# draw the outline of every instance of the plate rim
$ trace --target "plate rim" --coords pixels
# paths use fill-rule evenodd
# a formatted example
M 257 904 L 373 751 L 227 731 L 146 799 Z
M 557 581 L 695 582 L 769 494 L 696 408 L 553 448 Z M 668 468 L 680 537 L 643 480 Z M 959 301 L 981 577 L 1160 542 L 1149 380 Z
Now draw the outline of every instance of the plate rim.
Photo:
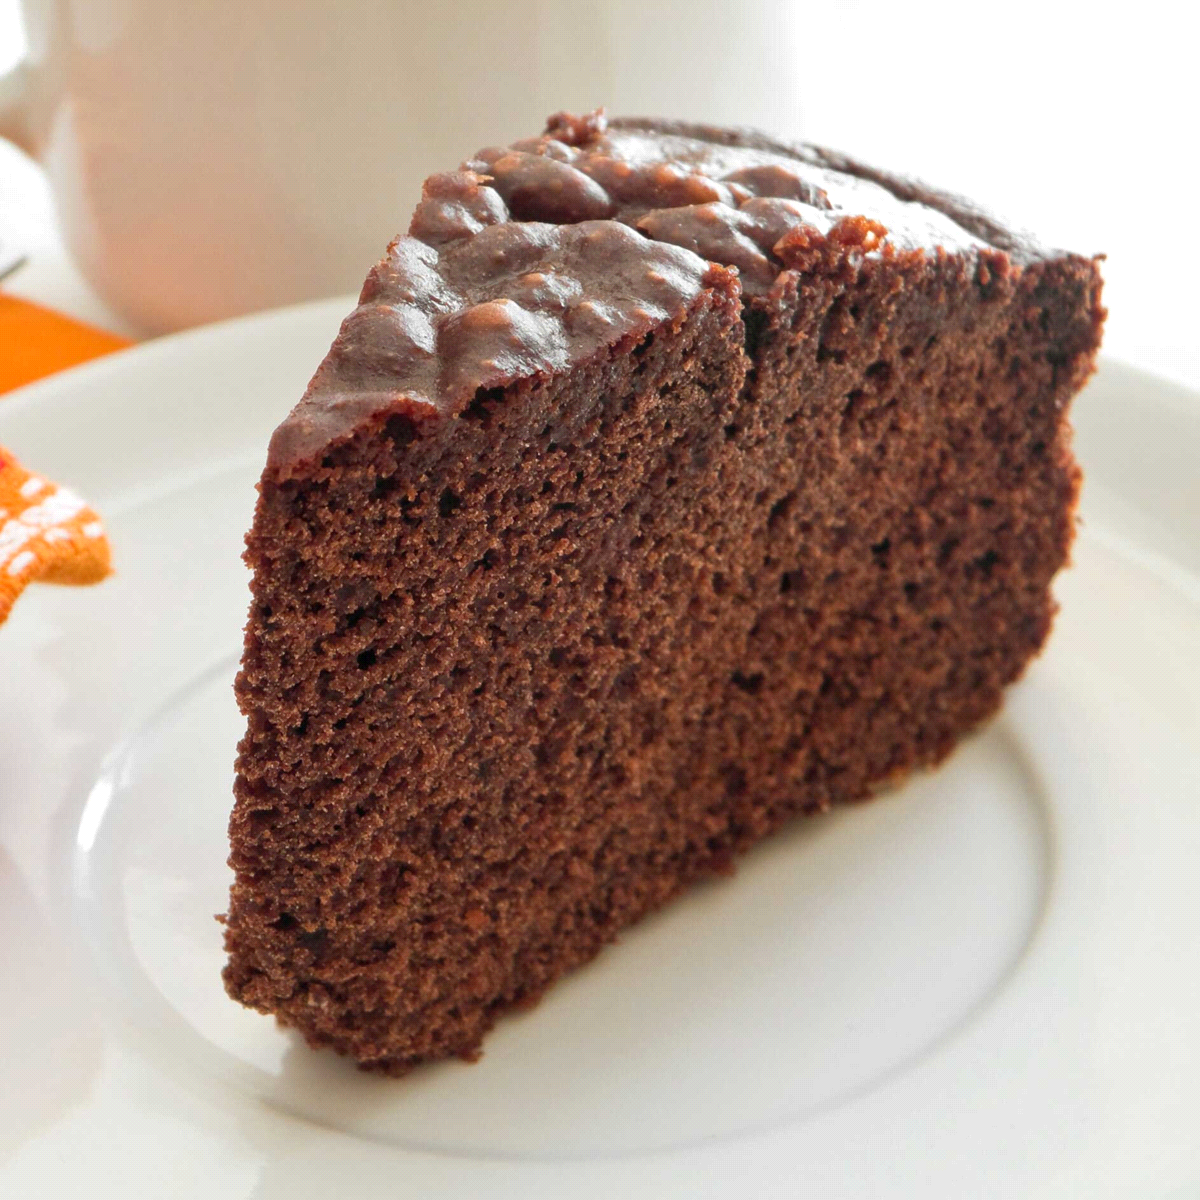
M 202 351 L 211 346 L 217 354 L 232 332 L 238 338 L 294 322 L 335 316 L 344 304 L 347 312 L 353 301 L 340 296 L 234 318 L 143 343 L 37 381 L 0 398 L 0 438 L 4 433 L 7 411 L 25 419 L 38 406 L 68 404 L 83 400 L 91 383 L 141 369 L 143 363 L 169 359 L 183 348 Z M 1180 411 L 1200 430 L 1200 392 L 1117 357 L 1101 355 L 1097 373 L 1107 373 L 1114 391 L 1122 393 L 1139 386 L 1145 388 L 1143 399 Z M 648 1157 L 678 1163 L 681 1153 L 704 1161 L 714 1154 L 736 1161 L 744 1156 L 726 1142 L 713 1146 L 656 1152 Z M 789 1126 L 746 1140 L 769 1158 L 764 1142 L 787 1146 Z M 565 1171 L 594 1167 L 596 1159 L 565 1159 L 555 1164 Z M 398 1166 L 409 1160 L 394 1148 L 385 1146 L 382 1151 L 389 1163 Z M 519 1160 L 514 1163 L 524 1180 L 533 1165 Z M 638 1154 L 623 1166 L 644 1164 L 645 1158 Z M 1187 567 L 1170 561 L 1191 579 L 1197 578 Z M 425 1157 L 421 1151 L 403 1151 L 415 1159 Z M 509 1160 L 485 1158 L 488 1165 Z M 6 1170 L 0 1165 L 0 1182 Z M 11 448 L 19 454 L 20 445 Z M 54 415 L 46 411 L 46 420 Z

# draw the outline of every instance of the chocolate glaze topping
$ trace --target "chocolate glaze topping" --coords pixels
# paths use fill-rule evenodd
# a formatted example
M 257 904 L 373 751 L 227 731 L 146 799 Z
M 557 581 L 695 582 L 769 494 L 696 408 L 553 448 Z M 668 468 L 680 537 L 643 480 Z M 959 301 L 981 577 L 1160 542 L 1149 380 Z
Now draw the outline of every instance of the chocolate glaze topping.
M 740 288 L 749 303 L 766 303 L 786 270 L 804 271 L 806 251 L 850 222 L 871 227 L 855 238 L 857 254 L 933 251 L 970 256 L 991 244 L 1021 259 L 1040 255 L 1038 248 L 964 202 L 815 147 L 779 142 L 750 131 L 637 119 L 608 121 L 598 112 L 583 116 L 555 115 L 542 136 L 483 150 L 459 170 L 429 177 L 407 235 L 397 238 L 367 278 L 360 298 L 301 402 L 278 428 L 271 442 L 267 468 L 283 477 L 382 413 L 403 413 L 415 421 L 453 415 L 467 406 L 477 390 L 565 370 L 625 338 L 641 338 L 663 320 L 678 320 L 707 287 Z
M 431 229 L 453 225 L 467 232 L 439 244 L 409 236 L 396 238 L 365 281 L 358 307 L 348 316 L 304 397 L 271 438 L 268 467 L 284 474 L 381 413 L 405 415 L 416 423 L 462 411 L 480 388 L 501 387 L 518 380 L 562 371 L 626 337 L 640 340 L 660 323 L 681 318 L 690 304 L 710 285 L 736 292 L 736 276 L 675 245 L 654 243 L 616 221 L 588 221 L 567 225 L 482 219 L 498 211 L 477 179 L 463 172 L 457 199 L 434 195 Z

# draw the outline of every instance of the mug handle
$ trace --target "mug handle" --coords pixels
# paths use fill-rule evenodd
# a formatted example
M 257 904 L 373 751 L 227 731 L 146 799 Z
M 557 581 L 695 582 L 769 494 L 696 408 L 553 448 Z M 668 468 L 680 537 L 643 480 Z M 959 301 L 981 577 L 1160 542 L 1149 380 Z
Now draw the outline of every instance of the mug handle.
M 8 139 L 30 155 L 35 154 L 29 126 L 27 104 L 29 69 L 24 61 L 17 63 L 10 71 L 0 76 L 0 138 Z

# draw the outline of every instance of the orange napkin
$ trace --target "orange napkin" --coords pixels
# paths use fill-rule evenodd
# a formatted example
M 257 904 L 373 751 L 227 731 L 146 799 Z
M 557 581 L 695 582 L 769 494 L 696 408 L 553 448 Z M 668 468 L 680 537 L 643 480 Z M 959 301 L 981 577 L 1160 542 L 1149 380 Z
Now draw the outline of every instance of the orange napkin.
M 75 494 L 27 470 L 0 445 L 0 624 L 6 619 L 15 600 L 32 580 L 73 585 L 96 583 L 110 572 L 110 548 L 97 514 Z M 0 294 L 0 393 L 129 344 L 124 339 L 92 328 L 31 303 Z
M 0 293 L 0 394 L 55 372 L 129 345 L 126 339 L 81 323 L 33 303 Z

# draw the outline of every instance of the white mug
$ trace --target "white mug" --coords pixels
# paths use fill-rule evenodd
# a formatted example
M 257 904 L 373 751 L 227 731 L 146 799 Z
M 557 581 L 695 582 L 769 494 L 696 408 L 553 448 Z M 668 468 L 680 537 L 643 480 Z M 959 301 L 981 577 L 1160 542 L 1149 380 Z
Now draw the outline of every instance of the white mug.
M 453 167 L 480 147 L 538 133 L 549 112 L 607 106 L 609 111 L 753 125 L 798 135 L 802 7 L 787 0 L 458 0 L 434 5 L 425 0 L 193 0 L 21 0 L 29 43 L 28 59 L 0 83 L 0 132 L 26 148 L 47 170 L 65 240 L 88 280 L 108 303 L 148 333 L 165 331 L 298 300 L 356 289 L 390 238 L 405 227 L 425 175 Z

